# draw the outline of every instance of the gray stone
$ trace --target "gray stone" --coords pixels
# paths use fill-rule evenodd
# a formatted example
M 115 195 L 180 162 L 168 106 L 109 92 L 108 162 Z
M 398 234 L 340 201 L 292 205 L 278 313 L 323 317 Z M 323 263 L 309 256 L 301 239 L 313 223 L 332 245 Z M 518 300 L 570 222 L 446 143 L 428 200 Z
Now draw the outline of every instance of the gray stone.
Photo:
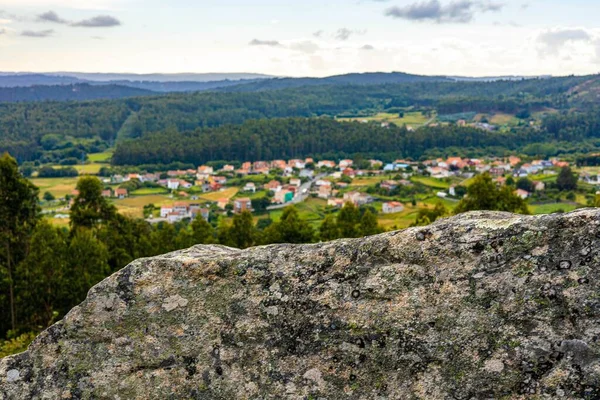
M 166 255 L 136 261 L 91 289 L 86 300 L 34 341 L 27 352 L 0 360 L 0 399 L 292 399 L 479 399 L 600 398 L 600 258 L 600 211 L 582 210 L 573 213 L 531 217 L 481 211 L 443 220 L 430 226 L 370 237 L 311 245 L 279 245 L 240 250 L 216 246 L 199 246 Z

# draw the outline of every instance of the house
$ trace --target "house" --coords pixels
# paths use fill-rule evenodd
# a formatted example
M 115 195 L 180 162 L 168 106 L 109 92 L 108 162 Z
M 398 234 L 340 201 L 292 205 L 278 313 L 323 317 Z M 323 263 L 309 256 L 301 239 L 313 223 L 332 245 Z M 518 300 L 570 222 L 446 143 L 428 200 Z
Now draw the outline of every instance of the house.
M 284 204 L 289 202 L 293 200 L 294 194 L 294 193 L 288 190 L 281 190 L 276 193 L 274 197 L 273 202 L 281 204 Z
M 273 180 L 266 184 L 265 185 L 265 189 L 273 192 L 277 192 L 281 190 L 282 186 L 281 183 L 275 180 Z
M 252 208 L 251 199 L 247 198 L 239 198 L 234 200 L 234 212 L 239 214 L 245 211 L 252 211 Z
M 382 204 L 382 212 L 385 214 L 398 213 L 403 211 L 404 210 L 404 206 L 402 203 L 398 202 L 387 202 Z
M 353 161 L 348 159 L 344 160 L 341 160 L 339 163 L 339 169 L 342 170 L 343 170 L 352 166 L 353 165 Z
M 102 197 L 108 198 L 112 197 L 112 191 L 111 189 L 107 189 L 102 191 Z
M 510 156 L 508 160 L 509 164 L 513 167 L 514 167 L 520 163 L 521 161 L 522 160 L 518 157 L 514 156 Z
M 200 210 L 200 214 L 204 220 L 209 221 L 210 215 L 210 210 L 207 208 L 201 208 Z
M 432 167 L 428 168 L 428 171 L 433 178 L 440 179 L 446 178 L 450 176 L 450 174 L 448 170 L 444 168 L 437 166 L 439 167 Z
M 172 205 L 170 206 L 162 206 L 161 209 L 160 214 L 161 218 L 165 218 L 169 216 L 169 214 L 173 213 L 173 207 Z
M 303 178 L 312 178 L 314 175 L 314 171 L 309 169 L 302 169 L 299 174 L 300 177 Z
M 271 162 L 271 168 L 283 170 L 287 167 L 287 163 L 283 160 L 275 160 Z
M 435 195 L 437 195 L 437 197 L 442 198 L 446 198 L 448 195 L 448 193 L 444 192 L 439 192 Z
M 372 202 L 373 198 L 369 195 L 364 193 L 356 192 L 349 192 L 344 194 L 343 199 L 346 202 L 352 202 L 354 205 L 359 206 L 367 204 Z
M 223 176 L 215 176 L 211 178 L 211 180 L 212 182 L 217 183 L 221 185 L 222 185 L 226 184 L 227 180 L 227 177 Z
M 256 185 L 252 182 L 247 182 L 243 189 L 244 192 L 250 192 L 255 193 L 256 191 Z
M 355 178 L 356 176 L 356 171 L 351 168 L 345 168 L 342 172 L 343 175 L 351 178 Z
M 297 159 L 293 159 L 288 161 L 288 166 L 292 168 L 302 169 L 305 168 L 306 163 L 302 160 Z
M 336 167 L 336 166 L 335 162 L 328 160 L 321 160 L 323 161 L 319 161 L 317 165 L 318 168 L 330 168 L 332 169 Z
M 183 180 L 179 180 L 179 187 L 186 189 L 190 189 L 194 185 L 188 182 Z
M 241 169 L 243 170 L 247 170 L 247 171 L 251 170 L 252 166 L 252 163 L 248 162 L 244 162 L 242 165 Z
M 227 206 L 229 203 L 229 199 L 225 198 L 224 198 L 217 200 L 217 205 L 219 209 L 225 210 Z
M 289 184 L 297 187 L 301 186 L 302 182 L 300 179 L 294 178 L 292 179 L 290 179 Z
M 535 191 L 544 191 L 545 189 L 545 183 L 540 181 L 533 181 Z
M 176 190 L 178 189 L 180 184 L 180 180 L 176 179 L 170 179 L 167 181 L 167 185 L 168 189 L 172 190 Z
M 209 166 L 202 166 L 198 167 L 198 174 L 205 175 L 212 175 L 214 172 L 214 168 Z
M 450 196 L 456 197 L 456 186 L 453 185 L 449 188 L 448 192 Z
M 167 215 L 167 219 L 169 223 L 173 223 L 181 221 L 186 217 L 183 214 L 175 212 L 173 212 Z
M 256 172 L 267 170 L 268 172 L 269 168 L 269 163 L 265 161 L 257 161 L 253 163 L 252 169 Z
M 343 199 L 335 198 L 332 198 L 328 199 L 327 205 L 330 206 L 338 208 L 342 208 L 344 206 L 345 202 Z
M 188 211 L 188 204 L 183 202 L 176 202 L 173 206 L 173 212 L 184 213 Z
M 530 195 L 530 193 L 526 191 L 521 189 L 517 189 L 515 192 L 515 194 L 523 199 L 527 199 Z
M 383 181 L 380 185 L 381 188 L 390 191 L 396 189 L 398 186 L 398 182 L 393 180 L 385 180 L 387 181 Z
M 128 197 L 128 190 L 123 188 L 119 188 L 115 190 L 115 196 L 119 199 L 123 199 L 127 197 Z
M 235 167 L 232 165 L 228 165 L 230 164 L 226 165 L 222 168 L 222 171 L 227 172 L 231 172 L 235 171 Z
M 319 185 L 318 197 L 324 199 L 328 199 L 331 195 L 332 190 L 331 185 L 321 185 L 320 187 Z

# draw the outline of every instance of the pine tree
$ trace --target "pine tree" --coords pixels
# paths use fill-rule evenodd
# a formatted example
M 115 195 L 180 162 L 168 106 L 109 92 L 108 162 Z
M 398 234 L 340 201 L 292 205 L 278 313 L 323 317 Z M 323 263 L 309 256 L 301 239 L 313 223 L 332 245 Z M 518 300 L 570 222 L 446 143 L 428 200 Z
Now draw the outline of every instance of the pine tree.
M 103 186 L 100 180 L 95 177 L 88 176 L 80 179 L 76 187 L 78 194 L 75 198 L 70 212 L 71 224 L 72 228 L 84 227 L 85 228 L 93 228 L 104 222 L 112 220 L 116 214 L 116 210 L 114 206 L 110 204 L 102 195 Z
M 383 231 L 379 225 L 376 216 L 370 210 L 366 210 L 361 219 L 360 223 L 359 228 L 361 235 L 365 236 L 369 236 L 377 234 Z
M 341 237 L 339 229 L 337 223 L 336 219 L 333 214 L 329 214 L 323 221 L 320 227 L 319 231 L 320 241 L 328 241 L 335 240 Z
M 352 238 L 360 236 L 360 232 L 358 228 L 358 224 L 360 223 L 360 218 L 361 218 L 359 209 L 351 202 L 347 202 L 342 208 L 337 218 L 337 224 L 342 238 Z
M 2 289 L 0 293 L 8 293 L 8 299 L 4 299 L 0 296 L 2 303 L 0 310 L 0 332 L 9 328 L 13 330 L 17 330 L 17 313 L 15 301 L 15 282 L 14 269 L 26 256 L 29 238 L 39 218 L 38 189 L 29 181 L 20 174 L 16 160 L 6 153 L 0 157 L 0 283 Z M 10 324 L 5 324 L 4 321 L 10 321 Z
M 314 230 L 306 221 L 301 219 L 296 208 L 292 206 L 284 209 L 281 219 L 268 227 L 265 231 L 265 244 L 278 243 L 309 243 L 313 241 L 314 234 Z

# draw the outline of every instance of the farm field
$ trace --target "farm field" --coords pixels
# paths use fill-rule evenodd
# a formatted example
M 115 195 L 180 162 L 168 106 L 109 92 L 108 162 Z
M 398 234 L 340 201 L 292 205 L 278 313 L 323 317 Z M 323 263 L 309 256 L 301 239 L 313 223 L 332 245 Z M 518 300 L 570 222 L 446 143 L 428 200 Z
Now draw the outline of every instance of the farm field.
M 113 154 L 113 152 L 112 151 L 108 151 L 106 152 L 100 153 L 88 154 L 88 159 L 93 163 L 108 163 Z
M 397 125 L 403 125 L 405 124 L 414 127 L 419 127 L 425 124 L 429 120 L 423 113 L 419 112 L 405 112 L 403 118 L 399 118 L 399 114 L 385 113 L 380 113 L 373 116 L 367 117 L 345 118 L 339 118 L 340 121 L 369 121 L 382 122 L 393 123 Z
M 418 183 L 437 189 L 441 189 L 445 190 L 449 188 L 450 188 L 451 184 L 450 183 L 443 180 L 429 177 L 419 176 L 415 176 L 411 178 L 412 183 L 413 182 Z
M 44 192 L 49 192 L 57 198 L 61 198 L 72 193 L 76 186 L 78 181 L 79 177 L 65 177 L 61 178 L 34 178 L 30 180 L 40 189 L 39 195 L 42 199 Z
M 221 191 L 208 193 L 206 194 L 202 194 L 200 197 L 201 200 L 211 201 L 215 202 L 219 200 L 220 199 L 226 199 L 224 198 L 230 199 L 234 197 L 238 192 L 239 188 L 235 187 L 231 187 Z
M 165 188 L 159 187 L 155 188 L 142 188 L 134 191 L 130 193 L 130 195 L 135 196 L 157 195 L 158 194 L 168 194 L 169 190 Z
M 532 214 L 536 215 L 545 214 L 549 214 L 554 213 L 559 211 L 570 212 L 576 210 L 579 206 L 572 203 L 549 203 L 551 204 L 535 205 L 529 205 L 529 208 Z

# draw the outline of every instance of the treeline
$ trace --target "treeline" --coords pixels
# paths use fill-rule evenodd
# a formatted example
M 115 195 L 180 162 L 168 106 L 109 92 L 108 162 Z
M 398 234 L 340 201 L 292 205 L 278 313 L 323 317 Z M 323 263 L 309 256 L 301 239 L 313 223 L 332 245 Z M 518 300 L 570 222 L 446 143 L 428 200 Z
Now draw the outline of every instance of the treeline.
M 413 132 L 399 126 L 381 127 L 378 123 L 367 124 L 355 122 L 339 122 L 325 118 L 305 119 L 292 118 L 251 121 L 242 124 L 203 129 L 181 133 L 171 129 L 119 144 L 112 158 L 113 165 L 166 164 L 176 161 L 197 165 L 214 160 L 266 160 L 313 156 L 318 157 L 335 152 L 346 155 L 369 154 L 376 156 L 406 157 L 419 158 L 428 150 L 453 146 L 481 148 L 495 146 L 510 148 L 545 139 L 541 133 L 533 130 L 518 134 L 499 132 L 488 132 L 478 129 L 458 126 L 428 127 Z
M 344 237 L 359 237 L 378 233 L 382 231 L 378 225 L 375 212 L 367 207 L 359 209 L 348 203 L 338 214 L 327 216 L 320 230 L 316 230 L 306 221 L 301 218 L 294 207 L 286 209 L 278 222 L 263 218 L 256 224 L 249 212 L 234 216 L 229 222 L 215 218 L 210 223 L 201 218 L 175 224 L 160 223 L 154 226 L 141 219 L 131 219 L 117 213 L 116 208 L 101 196 L 102 184 L 96 177 L 82 177 L 76 186 L 79 194 L 74 198 L 70 215 L 70 229 L 55 227 L 42 218 L 38 204 L 38 189 L 20 174 L 15 160 L 6 154 L 0 158 L 0 217 L 3 222 L 0 228 L 0 355 L 2 355 L 2 338 L 13 339 L 29 332 L 38 332 L 64 316 L 72 307 L 83 301 L 90 287 L 135 259 L 166 253 L 198 244 L 220 244 L 240 248 L 273 243 L 307 243 Z M 24 350 L 18 346 L 22 341 L 17 340 L 11 351 Z
M 21 161 L 38 159 L 48 151 L 42 145 L 41 140 L 45 135 L 56 134 L 77 139 L 99 139 L 110 145 L 120 138 L 136 138 L 171 128 L 184 132 L 209 127 L 217 127 L 230 124 L 240 124 L 248 120 L 270 118 L 332 116 L 343 114 L 356 115 L 408 106 L 431 108 L 442 107 L 444 112 L 483 111 L 512 111 L 547 105 L 563 108 L 568 106 L 568 91 L 590 77 L 568 77 L 561 78 L 490 82 L 424 82 L 377 85 L 334 85 L 314 86 L 268 91 L 232 93 L 189 93 L 113 100 L 70 102 L 0 103 L 0 151 L 9 151 Z
M 70 85 L 37 85 L 26 87 L 0 87 L 0 102 L 22 102 L 45 101 L 76 101 L 102 99 L 118 99 L 128 97 L 151 95 L 157 94 L 148 90 L 120 85 L 113 84 L 101 85 L 79 84 L 74 84 Z

